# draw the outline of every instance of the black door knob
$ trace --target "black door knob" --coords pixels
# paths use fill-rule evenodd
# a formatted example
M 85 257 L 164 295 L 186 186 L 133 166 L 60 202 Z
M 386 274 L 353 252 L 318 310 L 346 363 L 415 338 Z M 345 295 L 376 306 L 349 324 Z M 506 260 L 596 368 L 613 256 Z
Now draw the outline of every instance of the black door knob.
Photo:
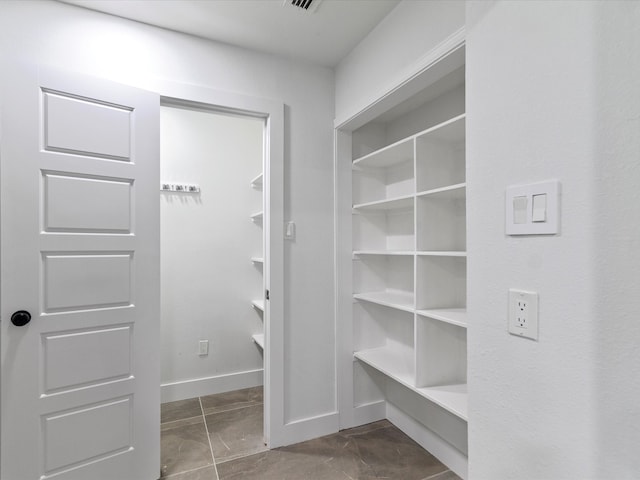
M 31 314 L 27 311 L 21 310 L 13 313 L 11 317 L 11 322 L 16 326 L 20 327 L 25 325 L 29 323 L 31 319 Z

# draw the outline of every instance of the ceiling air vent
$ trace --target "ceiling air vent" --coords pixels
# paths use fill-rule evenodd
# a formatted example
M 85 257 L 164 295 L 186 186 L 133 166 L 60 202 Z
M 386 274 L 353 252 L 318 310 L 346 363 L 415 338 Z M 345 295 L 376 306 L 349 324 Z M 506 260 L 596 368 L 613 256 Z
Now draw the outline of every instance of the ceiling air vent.
M 283 0 L 283 7 L 290 7 L 302 12 L 312 13 L 317 10 L 318 6 L 323 0 Z

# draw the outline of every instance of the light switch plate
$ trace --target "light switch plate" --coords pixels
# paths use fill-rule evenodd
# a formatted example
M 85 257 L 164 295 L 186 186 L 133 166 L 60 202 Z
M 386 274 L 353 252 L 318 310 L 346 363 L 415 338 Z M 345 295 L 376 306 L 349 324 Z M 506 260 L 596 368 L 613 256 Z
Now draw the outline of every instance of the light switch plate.
M 284 238 L 290 240 L 295 240 L 296 236 L 296 225 L 294 221 L 287 221 L 285 225 L 285 234 Z
M 509 186 L 506 191 L 505 206 L 505 229 L 507 235 L 551 235 L 559 233 L 560 199 L 560 184 L 558 179 L 542 182 L 523 185 Z M 514 208 L 514 202 L 520 205 L 524 202 L 515 200 L 519 197 L 527 197 L 526 221 L 522 222 L 522 214 L 516 215 Z M 538 197 L 538 200 L 545 198 L 545 212 L 537 212 L 534 220 L 534 196 L 545 195 L 545 197 Z M 541 202 L 537 201 L 535 206 L 539 206 Z M 540 218 L 545 218 L 541 222 Z

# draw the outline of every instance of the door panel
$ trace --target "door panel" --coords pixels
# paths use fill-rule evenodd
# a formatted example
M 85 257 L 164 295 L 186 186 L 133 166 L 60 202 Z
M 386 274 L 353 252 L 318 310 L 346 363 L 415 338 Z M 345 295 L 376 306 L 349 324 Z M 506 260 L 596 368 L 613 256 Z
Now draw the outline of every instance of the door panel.
M 48 334 L 43 336 L 43 357 L 44 387 L 42 393 L 47 394 L 81 386 L 129 377 L 131 373 L 131 349 L 132 325 L 106 329 L 97 329 L 85 330 L 61 334 Z M 83 359 L 81 364 L 76 363 L 78 358 Z
M 131 137 L 131 118 L 132 108 L 111 104 L 94 99 L 80 98 L 60 92 L 51 92 L 43 91 L 43 100 L 44 108 L 43 125 L 45 150 L 65 152 L 128 161 L 130 157 Z
M 132 450 L 131 421 L 132 402 L 130 397 L 126 397 L 99 404 L 45 416 L 43 420 L 44 474 L 48 476 L 73 466 L 81 466 L 88 461 L 95 461 L 102 457 L 108 456 Z M 100 434 L 96 435 L 96 432 L 108 432 L 108 435 Z M 90 437 L 92 441 L 78 441 Z
M 62 255 L 58 254 L 43 253 L 43 266 L 44 276 L 43 287 L 45 312 L 119 306 L 132 303 L 132 291 L 133 252 L 119 253 L 112 253 L 102 252 L 98 254 L 87 254 L 83 255 L 71 254 Z
M 53 478 L 60 480 L 156 480 L 159 475 L 159 175 L 159 96 L 103 81 L 12 64 L 3 70 L 0 183 L 1 339 L 1 479 L 30 480 Z M 10 320 L 13 311 L 30 310 L 33 320 L 23 327 L 15 327 Z
M 132 183 L 127 181 L 77 176 L 64 176 L 46 172 L 44 176 L 44 205 L 45 219 L 44 230 L 48 232 L 130 233 L 132 212 Z M 91 199 L 91 210 L 86 207 L 86 199 Z

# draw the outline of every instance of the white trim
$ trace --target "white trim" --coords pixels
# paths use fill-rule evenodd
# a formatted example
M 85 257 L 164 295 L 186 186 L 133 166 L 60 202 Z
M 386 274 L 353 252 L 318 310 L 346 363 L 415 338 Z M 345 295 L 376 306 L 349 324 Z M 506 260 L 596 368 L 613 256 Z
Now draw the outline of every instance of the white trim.
M 334 123 L 335 128 L 342 130 L 354 130 L 377 115 L 377 110 L 383 111 L 394 104 L 401 103 L 395 96 L 402 93 L 408 97 L 422 89 L 421 87 L 407 89 L 414 80 L 444 58 L 465 45 L 466 32 L 464 27 L 462 27 L 417 60 L 402 70 L 387 85 L 371 96 L 369 101 L 364 103 L 352 113 L 341 118 L 337 118 Z M 357 122 L 357 126 L 352 126 L 353 122 Z
M 208 395 L 220 393 L 263 385 L 263 369 L 258 369 L 249 371 L 187 380 L 169 383 L 161 385 L 161 401 L 162 403 L 198 397 Z
M 334 307 L 336 339 L 336 375 L 337 385 L 336 392 L 338 409 L 340 416 L 340 428 L 345 429 L 357 425 L 354 416 L 353 360 L 352 293 L 352 273 L 351 269 L 352 251 L 351 237 L 352 233 L 352 168 L 351 163 L 343 160 L 351 157 L 352 137 L 350 133 L 335 129 L 334 134 L 334 287 Z
M 335 433 L 339 430 L 339 414 L 336 412 L 326 414 L 294 421 L 285 425 L 284 430 L 284 436 L 287 442 L 282 445 L 289 445 L 309 440 L 323 436 Z
M 387 419 L 426 450 L 437 458 L 455 473 L 463 479 L 468 479 L 468 461 L 465 455 L 439 436 L 405 413 L 396 407 L 391 403 L 387 401 Z
M 380 400 L 380 401 L 358 406 L 353 409 L 353 413 L 354 423 L 352 427 L 363 425 L 382 420 L 386 418 L 386 400 Z

